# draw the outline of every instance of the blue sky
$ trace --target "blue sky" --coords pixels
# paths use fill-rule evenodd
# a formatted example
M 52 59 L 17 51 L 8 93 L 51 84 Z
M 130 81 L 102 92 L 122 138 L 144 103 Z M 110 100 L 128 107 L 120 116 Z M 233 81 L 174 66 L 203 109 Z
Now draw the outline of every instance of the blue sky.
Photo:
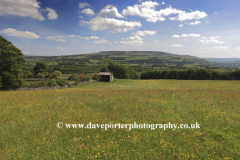
M 94 53 L 102 51 L 158 51 L 167 52 L 175 54 L 196 56 L 202 58 L 208 58 L 212 57 L 219 58 L 240 58 L 240 13 L 239 15 L 240 4 L 240 0 L 232 0 L 228 1 L 224 0 L 173 0 L 153 1 L 131 0 L 126 1 L 108 0 L 88 0 L 86 1 L 72 0 L 0 0 L 0 35 L 8 39 L 26 55 L 47 56 L 51 56 L 70 55 L 86 53 Z

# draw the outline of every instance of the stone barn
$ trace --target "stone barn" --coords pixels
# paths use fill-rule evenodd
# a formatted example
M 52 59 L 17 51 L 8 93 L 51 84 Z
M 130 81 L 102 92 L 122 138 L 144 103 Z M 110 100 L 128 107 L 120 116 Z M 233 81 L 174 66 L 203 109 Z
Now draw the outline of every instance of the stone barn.
M 111 72 L 101 72 L 96 75 L 99 77 L 99 81 L 111 82 L 115 79 L 114 78 Z

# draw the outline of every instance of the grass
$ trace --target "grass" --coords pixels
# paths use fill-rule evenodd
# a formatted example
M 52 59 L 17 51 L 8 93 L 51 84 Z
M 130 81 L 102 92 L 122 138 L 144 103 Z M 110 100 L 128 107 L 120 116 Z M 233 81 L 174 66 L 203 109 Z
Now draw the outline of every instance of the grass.
M 72 86 L 72 88 L 87 89 L 112 89 L 110 90 L 117 89 L 144 89 L 146 90 L 151 89 L 172 90 L 239 90 L 240 92 L 240 81 L 228 81 L 220 80 L 222 81 L 207 80 L 201 81 L 203 80 L 127 80 L 129 79 L 123 80 L 118 79 L 110 83 L 102 82 L 88 84 L 77 86 Z
M 239 126 L 240 116 L 240 81 L 191 81 L 169 80 L 117 80 L 111 83 L 107 83 L 101 82 L 81 85 L 74 88 L 54 90 L 24 91 L 1 91 L 0 94 L 1 99 L 0 104 L 0 119 L 1 123 L 0 130 L 0 158 L 5 159 L 112 159 L 237 159 L 240 155 L 240 130 Z M 193 124 L 197 122 L 201 125 L 199 129 L 157 129 L 153 130 L 149 129 L 112 129 L 67 129 L 66 127 L 59 129 L 55 126 L 59 122 L 66 124 L 83 124 L 87 125 L 90 121 L 93 124 L 130 124 L 135 122 L 138 124 L 167 124 L 170 122 L 173 124 Z

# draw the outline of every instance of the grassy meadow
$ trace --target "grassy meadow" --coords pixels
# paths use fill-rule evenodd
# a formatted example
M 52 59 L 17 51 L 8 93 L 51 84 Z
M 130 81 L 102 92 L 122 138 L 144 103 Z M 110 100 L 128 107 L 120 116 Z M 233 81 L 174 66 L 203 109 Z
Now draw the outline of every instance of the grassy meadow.
M 221 81 L 165 80 L 117 80 L 111 83 L 103 82 L 99 82 L 77 86 L 68 89 L 48 90 L 26 91 L 0 91 L 0 159 L 89 159 L 183 159 L 239 159 L 240 153 L 240 81 Z M 152 130 L 148 128 L 142 129 L 109 129 L 107 130 L 99 128 L 93 129 L 68 128 L 64 127 L 60 129 L 55 126 L 59 122 L 66 124 L 83 124 L 87 125 L 90 121 L 93 124 L 132 124 L 135 122 L 138 124 L 179 124 L 200 124 L 200 128 L 196 129 L 189 128 L 179 129 L 159 129 Z

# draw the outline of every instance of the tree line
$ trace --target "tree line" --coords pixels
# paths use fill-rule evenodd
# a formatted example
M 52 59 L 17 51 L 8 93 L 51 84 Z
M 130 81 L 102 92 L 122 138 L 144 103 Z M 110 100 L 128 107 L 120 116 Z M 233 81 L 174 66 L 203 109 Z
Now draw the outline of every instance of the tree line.
M 234 71 L 219 71 L 202 68 L 200 69 L 196 69 L 180 70 L 162 71 L 146 71 L 141 73 L 140 79 L 171 79 L 190 80 L 240 80 L 240 69 L 238 69 Z
M 101 68 L 100 71 L 101 72 L 110 72 L 114 74 L 112 75 L 116 78 L 121 79 L 139 79 L 139 75 L 137 73 L 133 68 L 129 67 L 126 66 L 118 63 L 119 62 L 114 61 L 110 63 L 108 64 L 110 65 Z

